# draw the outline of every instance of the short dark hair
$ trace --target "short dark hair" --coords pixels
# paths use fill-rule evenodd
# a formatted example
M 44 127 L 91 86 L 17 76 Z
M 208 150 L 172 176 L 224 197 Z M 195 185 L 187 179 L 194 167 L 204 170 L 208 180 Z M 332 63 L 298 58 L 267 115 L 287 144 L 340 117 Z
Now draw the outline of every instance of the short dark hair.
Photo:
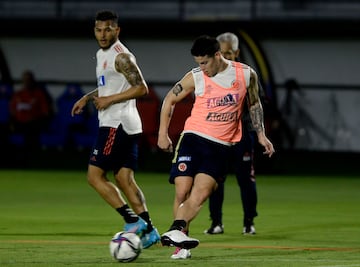
M 196 38 L 192 46 L 191 50 L 191 54 L 194 56 L 206 56 L 212 57 L 214 56 L 216 52 L 220 51 L 220 45 L 216 38 L 215 37 L 211 37 L 207 35 L 203 35 L 197 38 Z
M 96 13 L 95 21 L 105 21 L 110 20 L 114 22 L 114 23 L 118 23 L 118 16 L 115 12 L 107 10 L 103 10 Z

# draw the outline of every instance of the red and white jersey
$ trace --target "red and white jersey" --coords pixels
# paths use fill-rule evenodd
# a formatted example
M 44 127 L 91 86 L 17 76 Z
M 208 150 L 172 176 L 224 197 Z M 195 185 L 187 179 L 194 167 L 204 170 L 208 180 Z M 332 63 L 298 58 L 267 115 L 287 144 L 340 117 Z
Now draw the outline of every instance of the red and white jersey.
M 199 67 L 192 70 L 195 84 L 195 100 L 191 114 L 185 122 L 184 132 L 191 132 L 213 141 L 226 145 L 230 145 L 236 142 L 240 141 L 242 135 L 241 128 L 241 115 L 250 75 L 250 68 L 247 66 L 238 62 L 228 61 L 228 67 L 223 71 L 217 74 L 213 77 L 208 77 L 201 71 Z
M 96 54 L 97 62 L 96 70 L 98 90 L 98 96 L 106 96 L 116 94 L 125 91 L 131 87 L 131 86 L 123 74 L 116 71 L 115 66 L 115 58 L 120 53 L 126 53 L 133 57 L 135 62 L 136 62 L 135 56 L 118 40 L 108 50 L 99 49 Z M 98 110 L 99 126 L 102 127 L 111 127 L 116 128 L 121 124 L 125 132 L 129 134 L 137 134 L 142 132 L 142 123 L 136 105 L 136 99 L 132 99 L 119 103 L 113 104 L 104 110 Z M 140 75 L 141 73 L 139 68 Z

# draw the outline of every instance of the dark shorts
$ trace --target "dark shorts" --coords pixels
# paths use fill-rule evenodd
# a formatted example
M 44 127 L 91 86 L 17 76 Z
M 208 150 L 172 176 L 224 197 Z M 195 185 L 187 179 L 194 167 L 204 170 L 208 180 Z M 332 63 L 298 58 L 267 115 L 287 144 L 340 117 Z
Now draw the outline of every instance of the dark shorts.
M 230 147 L 217 143 L 191 133 L 186 133 L 181 136 L 176 149 L 170 173 L 169 182 L 173 184 L 176 177 L 181 176 L 188 176 L 195 177 L 196 174 L 203 173 L 210 175 L 218 182 L 223 182 L 223 177 L 226 176 L 228 169 L 228 160 Z
M 242 137 L 241 141 L 237 143 L 231 147 L 231 162 L 234 169 L 236 175 L 240 176 L 249 177 L 250 173 L 253 172 L 254 155 L 255 137 L 256 133 L 245 130 Z
M 138 141 L 139 135 L 128 135 L 123 129 L 121 125 L 117 129 L 109 127 L 100 127 L 99 129 L 98 136 L 92 151 L 90 155 L 89 164 L 96 166 L 106 171 L 113 171 L 116 173 L 123 167 L 129 168 L 133 170 L 137 170 L 138 154 Z
M 246 153 L 250 153 L 253 151 L 255 143 L 256 133 L 253 131 L 243 130 L 241 141 L 232 146 L 232 150 L 240 155 Z

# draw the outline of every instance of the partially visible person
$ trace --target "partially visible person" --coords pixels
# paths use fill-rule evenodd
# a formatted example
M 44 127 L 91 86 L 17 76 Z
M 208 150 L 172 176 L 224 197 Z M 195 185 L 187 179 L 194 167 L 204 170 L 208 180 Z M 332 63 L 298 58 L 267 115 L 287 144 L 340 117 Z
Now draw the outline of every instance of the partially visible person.
M 69 112 L 70 114 L 74 104 L 84 93 L 82 88 L 80 84 L 74 83 L 70 83 L 66 85 L 66 86 L 62 94 L 56 99 L 57 113 L 57 122 L 62 129 L 65 139 L 64 143 L 65 147 L 72 147 L 79 144 L 75 144 L 75 136 L 78 134 L 84 134 L 87 129 L 87 121 L 90 115 L 90 108 L 84 109 L 82 113 L 77 116 L 69 116 Z
M 92 101 L 98 111 L 99 125 L 99 132 L 90 156 L 87 176 L 89 184 L 93 187 L 104 200 L 122 216 L 125 222 L 124 230 L 137 233 L 141 237 L 143 248 L 147 248 L 160 241 L 160 236 L 157 230 L 153 225 L 146 204 L 145 197 L 134 177 L 138 162 L 138 139 L 143 130 L 135 99 L 148 94 L 148 87 L 138 66 L 135 57 L 119 39 L 120 28 L 118 24 L 118 15 L 111 11 L 104 10 L 97 13 L 95 19 L 94 34 L 100 48 L 96 53 L 97 64 L 96 71 L 98 86 L 95 90 L 85 95 L 74 104 L 71 112 L 73 116 L 81 113 L 88 102 Z M 114 172 L 115 184 L 108 179 L 108 172 Z M 125 195 L 130 204 L 130 208 L 121 194 Z
M 284 86 L 286 91 L 285 98 L 283 104 L 280 108 L 279 112 L 282 116 L 279 124 L 280 125 L 279 130 L 277 135 L 279 140 L 278 142 L 283 141 L 281 142 L 288 141 L 284 144 L 286 148 L 290 150 L 294 149 L 296 142 L 296 134 L 298 125 L 298 119 L 296 119 L 296 124 L 294 119 L 301 114 L 300 116 L 303 117 L 304 113 L 301 108 L 303 101 L 304 93 L 301 89 L 296 79 L 292 78 L 286 80 Z
M 10 103 L 13 93 L 13 86 L 9 83 L 4 82 L 0 80 L 0 147 L 7 153 L 1 153 L 0 158 L 0 167 L 6 166 L 9 159 L 9 155 L 8 151 L 10 151 L 11 147 L 9 143 L 9 139 L 11 131 L 10 130 L 10 124 L 11 120 L 10 113 Z
M 22 75 L 22 87 L 13 94 L 10 104 L 10 109 L 12 121 L 11 120 L 13 131 L 14 133 L 24 135 L 24 143 L 25 151 L 36 149 L 40 147 L 40 142 L 39 140 L 41 132 L 46 130 L 48 125 L 49 119 L 51 115 L 51 105 L 43 88 L 37 82 L 34 73 L 29 70 L 25 70 Z
M 8 142 L 8 136 L 10 132 L 10 121 L 11 117 L 10 112 L 10 102 L 12 98 L 13 93 L 14 93 L 13 87 L 11 84 L 5 83 L 0 81 L 0 133 L 1 139 L 0 137 L 0 142 Z
M 243 110 L 242 119 L 242 140 L 231 147 L 231 163 L 233 164 L 237 182 L 240 188 L 240 197 L 242 202 L 243 216 L 243 234 L 255 234 L 254 218 L 258 215 L 257 209 L 257 195 L 254 164 L 254 148 L 256 137 L 256 133 L 252 125 L 248 107 L 245 105 Z M 210 228 L 203 232 L 207 234 L 222 234 L 224 231 L 224 227 L 222 219 L 222 207 L 224 200 L 224 183 L 219 183 L 217 189 L 209 196 L 209 205 L 210 217 L 212 222 Z M 220 44 L 220 49 L 222 54 L 226 59 L 234 61 L 240 61 L 239 57 L 240 53 L 238 37 L 234 33 L 226 32 L 216 37 Z M 260 83 L 259 84 L 260 91 L 261 90 Z
M 177 103 L 191 93 L 195 93 L 195 100 L 191 114 L 186 121 L 179 141 L 176 148 L 169 179 L 170 183 L 175 184 L 175 195 L 173 207 L 173 214 L 174 220 L 168 231 L 161 235 L 161 241 L 164 246 L 174 246 L 178 248 L 171 257 L 175 259 L 185 259 L 191 256 L 189 249 L 194 248 L 199 244 L 199 240 L 188 236 L 190 222 L 197 216 L 203 204 L 216 189 L 219 183 L 222 183 L 227 174 L 231 146 L 240 141 L 242 134 L 241 119 L 246 95 L 248 94 L 247 103 L 254 128 L 257 133 L 258 141 L 265 149 L 264 153 L 271 157 L 274 152 L 273 144 L 266 138 L 263 122 L 263 114 L 258 92 L 258 80 L 256 72 L 250 67 L 244 64 L 227 60 L 222 56 L 219 43 L 215 38 L 205 35 L 197 38 L 192 45 L 191 53 L 195 61 L 199 66 L 188 72 L 168 93 L 164 99 L 160 115 L 160 122 L 158 140 L 158 145 L 162 150 L 172 152 L 173 146 L 168 134 L 172 113 Z

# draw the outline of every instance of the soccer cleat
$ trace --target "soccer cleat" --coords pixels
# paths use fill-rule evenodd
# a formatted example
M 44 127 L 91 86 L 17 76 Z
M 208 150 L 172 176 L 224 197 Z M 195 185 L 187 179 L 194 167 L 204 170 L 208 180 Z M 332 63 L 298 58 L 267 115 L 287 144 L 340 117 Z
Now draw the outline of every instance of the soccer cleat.
M 147 224 L 143 219 L 139 217 L 139 220 L 137 222 L 131 223 L 126 223 L 124 227 L 124 231 L 129 232 L 135 233 L 141 237 L 143 233 L 147 228 Z
M 191 253 L 189 249 L 186 249 L 177 247 L 174 253 L 171 255 L 171 259 L 186 259 L 191 258 Z
M 172 230 L 165 233 L 161 236 L 161 242 L 163 246 L 174 246 L 182 248 L 189 249 L 194 248 L 199 245 L 199 240 L 189 237 L 181 231 L 177 230 Z
M 211 227 L 203 232 L 206 234 L 223 234 L 224 232 L 224 226 L 222 224 L 219 224 L 215 225 L 211 225 Z
M 157 229 L 155 227 L 151 232 L 147 233 L 144 234 L 141 238 L 142 246 L 144 249 L 148 248 L 154 244 L 160 242 L 160 236 Z
M 244 226 L 243 229 L 243 235 L 255 235 L 256 233 L 256 231 L 254 225 L 249 225 L 251 226 Z

